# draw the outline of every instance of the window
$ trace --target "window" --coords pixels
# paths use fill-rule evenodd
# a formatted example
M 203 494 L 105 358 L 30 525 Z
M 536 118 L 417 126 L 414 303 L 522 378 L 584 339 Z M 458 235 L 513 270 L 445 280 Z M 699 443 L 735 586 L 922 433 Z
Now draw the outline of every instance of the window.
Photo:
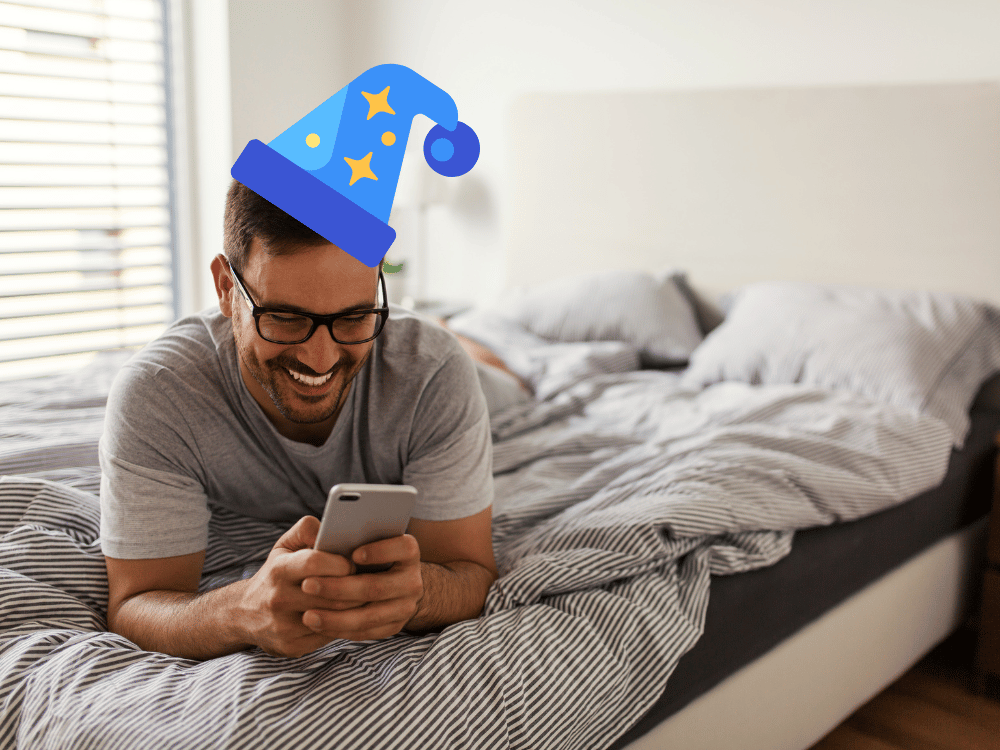
M 60 372 L 81 366 L 102 350 L 141 346 L 162 332 L 177 315 L 171 204 L 166 28 L 163 0 L 22 0 L 0 3 L 0 380 Z

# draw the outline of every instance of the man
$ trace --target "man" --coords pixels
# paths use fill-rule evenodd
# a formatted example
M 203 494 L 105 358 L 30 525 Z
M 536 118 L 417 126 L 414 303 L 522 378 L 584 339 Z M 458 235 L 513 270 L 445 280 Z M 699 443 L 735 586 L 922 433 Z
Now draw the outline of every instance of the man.
M 358 640 L 387 638 L 404 629 L 420 633 L 479 615 L 497 571 L 491 544 L 492 452 L 486 406 L 472 361 L 449 332 L 401 310 L 384 313 L 384 284 L 378 269 L 369 268 L 235 181 L 226 199 L 225 250 L 211 264 L 221 310 L 180 320 L 125 365 L 112 387 L 101 445 L 101 533 L 109 580 L 108 626 L 145 649 L 204 660 L 257 645 L 272 655 L 297 657 L 339 638 Z M 412 483 L 420 494 L 406 535 L 359 547 L 351 559 L 312 550 L 329 487 L 340 482 Z M 198 594 L 212 508 L 290 524 L 254 577 Z M 384 573 L 355 574 L 355 564 L 393 563 Z

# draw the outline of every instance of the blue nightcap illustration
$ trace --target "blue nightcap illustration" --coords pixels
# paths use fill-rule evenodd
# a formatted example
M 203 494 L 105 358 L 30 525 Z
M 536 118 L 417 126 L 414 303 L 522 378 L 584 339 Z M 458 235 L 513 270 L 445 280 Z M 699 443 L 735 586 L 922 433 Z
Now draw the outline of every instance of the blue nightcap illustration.
M 473 129 L 458 120 L 456 104 L 447 93 L 406 66 L 387 64 L 370 68 L 271 141 L 250 140 L 231 169 L 232 177 L 370 267 L 378 265 L 396 237 L 388 222 L 413 118 L 422 113 L 437 123 L 425 137 L 423 154 L 431 169 L 445 176 L 459 176 L 471 170 L 480 156 L 479 140 Z

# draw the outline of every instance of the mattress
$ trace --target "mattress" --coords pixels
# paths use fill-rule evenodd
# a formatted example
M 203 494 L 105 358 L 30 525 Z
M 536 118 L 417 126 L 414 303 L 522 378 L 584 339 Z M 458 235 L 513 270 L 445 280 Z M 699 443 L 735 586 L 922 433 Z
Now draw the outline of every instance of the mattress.
M 616 749 L 625 747 L 744 666 L 771 650 L 774 646 L 872 582 L 959 529 L 964 529 L 989 512 L 992 499 L 993 468 L 996 455 L 994 437 L 1000 429 L 1000 409 L 977 408 L 971 412 L 972 426 L 963 450 L 954 450 L 943 483 L 903 504 L 855 521 L 800 531 L 795 535 L 791 553 L 772 566 L 732 576 L 713 577 L 704 633 L 695 646 L 681 658 L 663 693 L 647 714 L 612 746 Z

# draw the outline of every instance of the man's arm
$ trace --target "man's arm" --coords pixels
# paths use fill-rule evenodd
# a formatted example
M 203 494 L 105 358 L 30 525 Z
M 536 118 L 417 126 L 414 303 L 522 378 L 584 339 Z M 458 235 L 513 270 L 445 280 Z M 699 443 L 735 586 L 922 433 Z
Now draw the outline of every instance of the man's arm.
M 231 586 L 202 594 L 197 594 L 197 587 L 206 554 L 202 551 L 193 554 L 161 559 L 131 560 L 106 557 L 109 585 L 108 629 L 124 636 L 144 649 L 194 659 L 206 659 L 232 653 L 246 647 L 233 631 L 231 618 L 224 615 L 235 606 L 239 591 Z
M 491 525 L 492 507 L 472 516 L 456 520 L 439 522 L 411 519 L 408 531 L 419 541 L 424 592 L 415 615 L 406 625 L 407 630 L 417 632 L 436 629 L 452 623 L 477 617 L 481 612 L 489 589 L 498 576 L 493 550 Z
M 200 595 L 197 589 L 204 561 L 204 552 L 175 557 L 149 560 L 128 560 L 106 557 L 109 585 L 108 626 L 111 631 L 124 635 L 142 648 L 191 659 L 207 659 L 232 653 L 255 645 L 273 655 L 296 657 L 312 652 L 337 637 L 352 637 L 348 634 L 323 635 L 304 625 L 304 614 L 310 611 L 358 607 L 363 601 L 329 601 L 302 591 L 305 578 L 323 576 L 326 581 L 353 573 L 354 567 L 346 558 L 311 549 L 321 524 L 317 518 L 307 515 L 279 539 L 256 576 Z M 412 615 L 414 607 L 402 602 L 387 602 L 368 618 L 366 638 L 383 638 L 398 632 Z
M 423 596 L 419 602 L 417 612 L 406 624 L 404 629 L 411 632 L 420 633 L 437 630 L 453 623 L 478 617 L 482 610 L 489 589 L 498 576 L 478 564 L 464 561 L 458 561 L 442 565 L 422 563 Z

